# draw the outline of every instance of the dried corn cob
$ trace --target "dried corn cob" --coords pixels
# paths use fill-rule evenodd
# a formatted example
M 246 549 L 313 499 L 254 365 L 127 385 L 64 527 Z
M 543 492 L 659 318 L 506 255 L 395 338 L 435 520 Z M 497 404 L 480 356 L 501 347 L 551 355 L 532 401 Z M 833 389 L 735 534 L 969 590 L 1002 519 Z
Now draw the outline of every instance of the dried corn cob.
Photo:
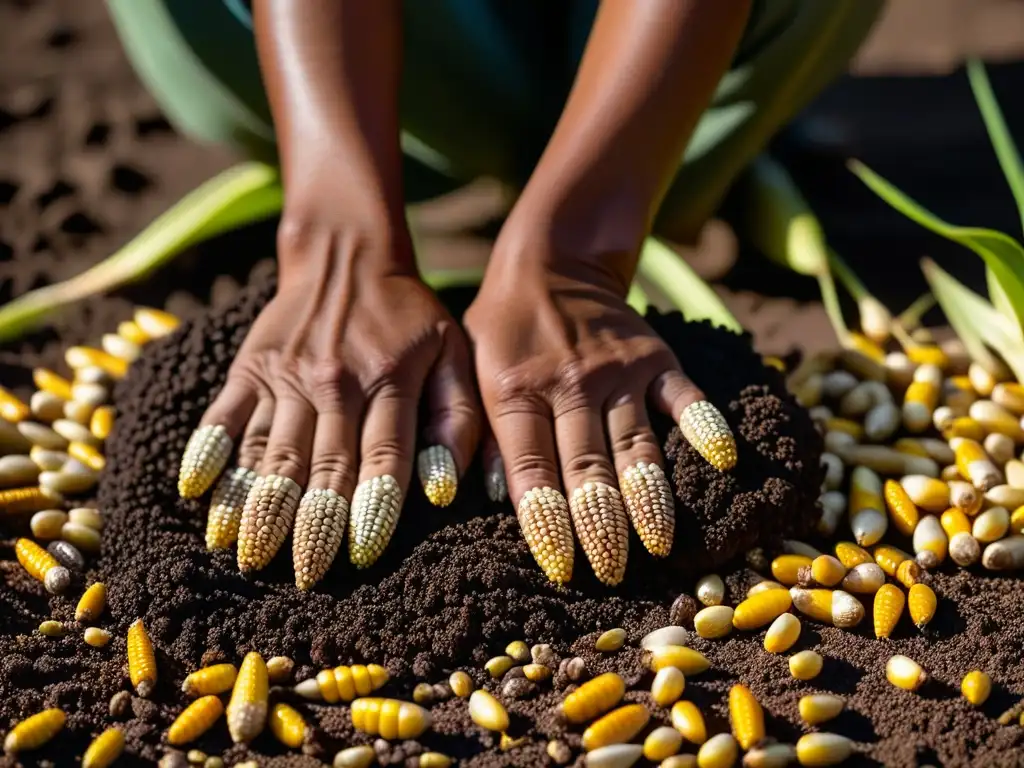
M 27 487 L 0 491 L 0 511 L 9 514 L 17 514 L 40 511 L 60 504 L 64 500 L 60 492 L 40 487 Z
M 214 489 L 208 514 L 205 537 L 207 549 L 212 550 L 230 547 L 237 540 L 243 507 L 248 494 L 257 477 L 253 470 L 243 467 L 235 467 L 221 477 Z
M 721 471 L 728 471 L 735 466 L 737 459 L 737 452 L 735 440 L 726 420 L 718 409 L 708 401 L 700 400 L 689 405 L 683 412 L 679 425 L 684 437 L 710 464 Z
M 237 557 L 238 568 L 243 573 L 261 570 L 272 560 L 290 532 L 302 491 L 296 481 L 284 476 L 271 474 L 257 477 L 250 488 L 245 500 L 239 525 Z
M 237 677 L 237 671 L 234 665 L 229 663 L 223 663 L 202 668 L 191 673 L 183 681 L 182 690 L 186 695 L 194 697 L 219 694 L 231 690 Z
M 75 620 L 79 622 L 90 622 L 96 619 L 103 611 L 106 601 L 106 586 L 101 582 L 96 582 L 89 587 L 83 594 L 76 607 L 75 614 Z
M 348 501 L 331 489 L 311 489 L 304 494 L 300 502 L 296 516 L 293 538 L 293 563 L 296 585 L 300 590 L 309 589 L 323 578 L 332 564 L 343 539 L 349 511 Z
M 119 758 L 125 746 L 125 739 L 122 730 L 116 727 L 110 727 L 93 740 L 82 758 L 82 768 L 107 768 Z
M 430 727 L 432 718 L 428 711 L 416 704 L 393 699 L 377 698 L 359 698 L 352 703 L 351 714 L 353 727 L 357 730 L 380 736 L 385 739 L 415 739 Z M 477 690 L 473 695 L 485 693 Z
M 8 733 L 4 741 L 4 752 L 12 754 L 38 749 L 55 736 L 64 726 L 66 719 L 64 712 L 59 709 L 51 708 L 42 711 L 23 720 L 15 725 Z
M 875 593 L 874 604 L 874 630 L 877 638 L 888 638 L 894 629 L 903 611 L 906 601 L 904 594 L 898 587 L 890 584 L 885 584 Z
M 258 652 L 249 652 L 244 658 L 239 670 L 226 711 L 227 723 L 232 740 L 236 743 L 251 741 L 263 730 L 267 719 L 269 682 L 266 665 Z
M 42 582 L 50 594 L 61 594 L 67 590 L 71 582 L 70 572 L 63 566 L 48 552 L 29 539 L 20 538 L 16 541 L 15 548 L 16 556 L 19 562 L 32 577 Z
M 389 679 L 388 669 L 376 664 L 341 666 L 320 671 L 316 677 L 305 680 L 295 686 L 295 692 L 306 699 L 334 703 L 340 700 L 348 702 L 358 697 L 364 697 L 383 686 Z
M 294 749 L 300 748 L 304 742 L 306 730 L 306 724 L 299 712 L 285 703 L 278 702 L 274 705 L 269 716 L 269 723 L 271 731 L 276 738 L 283 744 Z
M 763 709 L 747 686 L 737 684 L 731 687 L 729 693 L 729 713 L 733 734 L 742 749 L 746 751 L 765 738 L 765 726 Z
M 641 704 L 627 704 L 606 714 L 589 726 L 584 732 L 582 739 L 582 747 L 588 751 L 613 744 L 628 742 L 647 725 L 650 716 L 646 708 Z
M 396 479 L 389 475 L 382 475 L 362 482 L 356 488 L 350 508 L 349 543 L 349 560 L 358 568 L 369 567 L 379 558 L 390 541 L 398 522 L 403 500 L 401 490 Z
M 157 680 L 157 669 L 153 646 L 141 619 L 137 619 L 128 629 L 127 648 L 130 680 L 138 695 L 144 698 L 148 697 L 152 692 Z
M 526 492 L 519 503 L 517 517 L 527 543 L 535 559 L 549 579 L 556 583 L 567 583 L 572 577 L 574 558 L 574 549 L 568 505 L 561 493 L 549 487 L 535 488 Z
M 894 480 L 886 480 L 884 487 L 884 495 L 894 527 L 905 536 L 911 536 L 920 518 L 918 509 L 902 486 Z
M 675 507 L 670 486 L 661 467 L 653 463 L 640 462 L 624 470 L 619 479 L 619 485 L 627 512 L 645 548 L 655 557 L 665 557 L 670 553 L 674 539 Z
M 180 746 L 196 739 L 211 728 L 224 712 L 224 707 L 220 699 L 214 695 L 207 695 L 193 702 L 180 713 L 167 731 L 167 741 L 173 745 Z
M 454 500 L 457 491 L 458 473 L 454 458 L 449 449 L 442 445 L 433 445 L 421 451 L 417 459 L 418 473 L 426 496 L 433 506 L 446 507 Z
M 578 724 L 585 722 L 610 709 L 620 701 L 625 691 L 625 683 L 619 675 L 609 671 L 585 683 L 568 695 L 562 703 L 561 708 L 566 718 L 572 723 Z
M 629 528 L 627 516 L 618 490 L 606 484 L 598 482 L 587 482 L 573 492 L 570 502 L 570 512 L 577 536 L 598 580 L 609 586 L 617 586 L 624 578 L 628 555 Z
M 233 447 L 233 441 L 223 425 L 206 425 L 195 430 L 190 437 L 183 454 L 179 471 L 178 488 L 181 498 L 198 498 L 212 485 L 226 465 Z

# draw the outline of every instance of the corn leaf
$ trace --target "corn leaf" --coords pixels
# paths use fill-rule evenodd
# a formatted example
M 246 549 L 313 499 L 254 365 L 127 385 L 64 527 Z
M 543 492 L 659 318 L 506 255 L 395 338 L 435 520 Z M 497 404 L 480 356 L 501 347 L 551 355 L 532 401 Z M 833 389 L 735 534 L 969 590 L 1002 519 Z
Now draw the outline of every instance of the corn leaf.
M 1024 321 L 1024 248 L 1017 242 L 1005 234 L 989 229 L 960 227 L 949 223 L 934 215 L 859 161 L 850 161 L 850 168 L 868 187 L 891 206 L 909 218 L 936 233 L 969 248 L 982 257 L 1005 295 L 1001 301 L 1010 313 L 1007 317 L 1013 322 L 1016 336 L 1020 336 Z
M 1019 381 L 1024 374 L 1024 344 L 1016 333 L 1012 322 L 982 297 L 962 284 L 930 259 L 923 259 L 921 263 L 922 269 L 935 297 L 954 331 L 963 343 L 971 358 L 989 370 L 997 370 L 1000 366 L 988 348 L 997 350 L 1001 358 L 1011 369 Z
M 715 324 L 738 333 L 742 332 L 742 327 L 710 286 L 697 275 L 684 259 L 655 237 L 648 237 L 642 248 L 638 271 L 647 280 L 658 287 L 687 320 L 694 321 L 708 320 Z
M 1024 226 L 1024 165 L 1011 134 L 1007 126 L 1001 109 L 992 89 L 984 64 L 975 58 L 967 61 L 967 74 L 974 95 L 1001 167 L 1016 201 L 1019 214 Z

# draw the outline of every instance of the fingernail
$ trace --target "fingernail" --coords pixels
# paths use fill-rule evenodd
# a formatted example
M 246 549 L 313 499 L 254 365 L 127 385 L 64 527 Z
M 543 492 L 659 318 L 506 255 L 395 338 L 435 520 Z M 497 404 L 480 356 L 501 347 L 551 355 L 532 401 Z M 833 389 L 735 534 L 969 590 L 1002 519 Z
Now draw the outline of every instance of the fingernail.
M 737 459 L 737 451 L 734 437 L 724 417 L 718 409 L 707 400 L 700 400 L 693 403 L 685 409 L 680 420 L 680 428 L 687 441 L 713 466 L 721 471 L 727 471 L 735 466 Z
M 224 426 L 220 425 L 207 425 L 194 431 L 190 437 L 184 451 L 179 472 L 178 489 L 181 497 L 187 499 L 198 498 L 212 485 L 224 468 L 232 451 L 233 443 Z
M 271 561 L 285 540 L 292 527 L 297 507 L 302 491 L 299 485 L 288 477 L 271 474 L 264 476 L 259 476 L 254 480 L 244 503 L 240 523 L 238 540 L 237 563 L 240 571 L 244 573 L 262 569 Z
M 587 482 L 572 492 L 570 508 L 573 523 L 582 548 L 587 557 L 598 580 L 609 586 L 617 586 L 624 578 L 628 555 L 628 520 L 619 491 L 610 485 L 599 482 Z
M 296 587 L 301 590 L 309 589 L 321 580 L 333 562 L 342 540 L 349 512 L 349 505 L 346 499 L 331 489 L 309 489 L 302 497 L 296 516 L 293 538 L 293 563 Z
M 574 565 L 574 548 L 568 504 L 561 493 L 549 487 L 531 489 L 524 494 L 518 505 L 517 516 L 526 541 L 534 558 L 551 581 L 562 585 L 571 579 Z
M 396 528 L 403 500 L 401 490 L 395 478 L 389 475 L 382 475 L 367 480 L 357 486 L 352 500 L 349 533 L 349 554 L 351 563 L 358 568 L 368 567 L 378 559 L 390 541 Z
M 661 467 L 654 463 L 639 462 L 623 471 L 619 484 L 626 509 L 643 545 L 655 557 L 665 557 L 671 552 L 674 539 L 675 507 L 670 485 Z
M 458 478 L 456 466 L 451 452 L 445 447 L 441 445 L 434 445 L 420 451 L 417 462 L 419 477 L 427 498 L 436 507 L 446 507 L 453 501 L 456 494 Z
M 247 495 L 257 476 L 253 470 L 242 467 L 235 467 L 222 476 L 213 491 L 206 529 L 206 545 L 208 550 L 212 550 L 230 547 L 237 539 L 242 512 Z
M 493 461 L 490 469 L 485 475 L 485 488 L 488 498 L 493 502 L 501 502 L 507 499 L 508 495 L 508 490 L 503 461 L 499 456 Z

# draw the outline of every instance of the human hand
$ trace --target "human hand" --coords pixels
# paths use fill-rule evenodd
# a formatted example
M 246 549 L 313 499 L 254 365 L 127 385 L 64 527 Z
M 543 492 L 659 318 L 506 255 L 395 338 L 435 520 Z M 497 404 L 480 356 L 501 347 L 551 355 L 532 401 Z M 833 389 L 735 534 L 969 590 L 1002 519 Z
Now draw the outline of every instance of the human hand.
M 340 547 L 351 503 L 348 556 L 357 567 L 368 567 L 379 557 L 395 529 L 412 470 L 421 397 L 425 392 L 429 416 L 423 434 L 429 447 L 419 455 L 419 472 L 427 496 L 437 507 L 449 505 L 456 492 L 458 472 L 466 469 L 478 442 L 480 416 L 464 334 L 415 273 L 411 258 L 394 258 L 395 251 L 412 253 L 403 227 L 395 237 L 364 237 L 356 230 L 285 223 L 279 234 L 280 288 L 255 321 L 231 367 L 224 388 L 203 416 L 184 453 L 178 487 L 183 498 L 199 497 L 217 479 L 239 437 L 237 467 L 224 476 L 214 493 L 207 533 L 208 548 L 229 547 L 238 533 L 238 567 L 244 572 L 262 569 L 273 558 L 294 524 L 293 557 L 297 587 L 306 590 L 322 578 Z
M 476 367 L 484 405 L 504 465 L 509 492 L 518 505 L 518 518 L 532 553 L 550 579 L 561 584 L 572 577 L 574 548 L 569 518 L 598 580 L 614 586 L 623 580 L 627 561 L 630 519 L 647 551 L 660 558 L 669 554 L 674 537 L 674 504 L 659 446 L 648 419 L 647 401 L 676 420 L 687 438 L 707 460 L 723 471 L 736 464 L 736 443 L 724 419 L 682 371 L 672 352 L 625 300 L 621 281 L 583 265 L 556 271 L 544 266 L 545 259 L 509 259 L 496 253 L 478 297 L 465 315 L 465 325 L 475 347 Z M 569 488 L 569 504 L 559 489 Z

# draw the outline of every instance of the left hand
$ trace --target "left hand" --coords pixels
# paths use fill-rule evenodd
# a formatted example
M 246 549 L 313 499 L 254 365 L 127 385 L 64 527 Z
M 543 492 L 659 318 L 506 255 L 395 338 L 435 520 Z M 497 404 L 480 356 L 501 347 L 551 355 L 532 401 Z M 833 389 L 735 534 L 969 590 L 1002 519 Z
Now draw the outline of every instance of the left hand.
M 572 576 L 573 545 L 569 516 L 598 579 L 613 586 L 624 578 L 629 537 L 627 514 L 647 549 L 657 557 L 669 554 L 674 535 L 674 509 L 671 491 L 663 471 L 663 457 L 647 416 L 647 401 L 679 421 L 687 407 L 705 396 L 684 374 L 671 350 L 626 302 L 621 280 L 582 264 L 556 270 L 542 259 L 508 259 L 496 252 L 481 289 L 464 322 L 474 346 L 477 372 L 485 409 L 505 467 L 509 491 L 534 556 L 552 581 L 565 582 Z M 568 506 L 561 489 L 569 489 Z

